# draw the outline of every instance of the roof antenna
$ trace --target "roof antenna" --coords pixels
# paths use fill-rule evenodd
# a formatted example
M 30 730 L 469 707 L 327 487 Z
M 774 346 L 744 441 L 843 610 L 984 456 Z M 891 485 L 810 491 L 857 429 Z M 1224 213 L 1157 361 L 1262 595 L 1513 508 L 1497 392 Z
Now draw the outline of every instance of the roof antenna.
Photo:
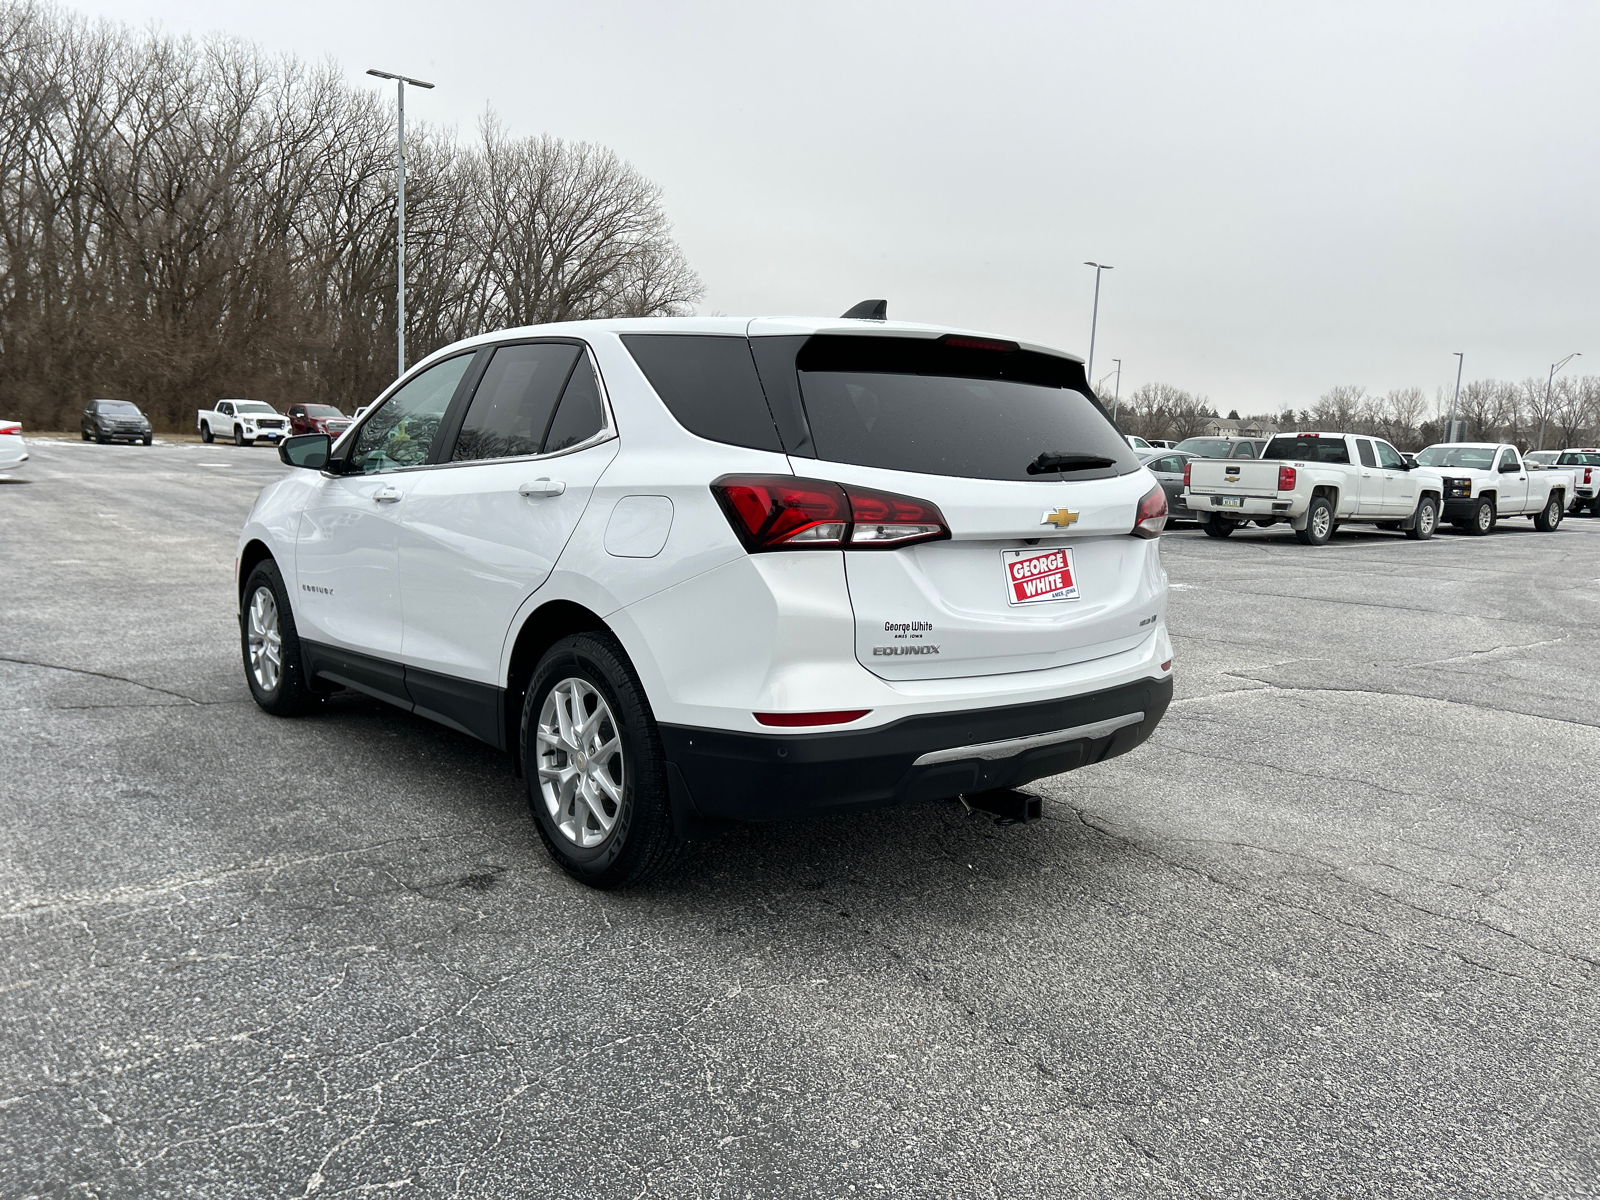
M 880 321 L 886 321 L 887 300 L 883 299 L 861 301 L 842 314 L 842 319 L 860 319 Z

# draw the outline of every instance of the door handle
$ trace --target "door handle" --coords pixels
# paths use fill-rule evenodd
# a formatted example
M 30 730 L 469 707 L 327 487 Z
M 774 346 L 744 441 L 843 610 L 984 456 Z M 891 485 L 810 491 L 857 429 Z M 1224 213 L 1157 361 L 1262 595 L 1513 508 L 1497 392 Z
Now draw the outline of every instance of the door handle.
M 372 499 L 376 502 L 396 502 L 402 498 L 402 491 L 393 485 L 385 484 L 372 494 Z
M 1372 478 L 1372 472 L 1363 472 L 1362 475 L 1363 478 Z
M 531 482 L 523 483 L 518 490 L 521 496 L 532 499 L 560 496 L 564 493 L 566 484 L 561 481 L 553 481 L 547 478 L 541 478 Z

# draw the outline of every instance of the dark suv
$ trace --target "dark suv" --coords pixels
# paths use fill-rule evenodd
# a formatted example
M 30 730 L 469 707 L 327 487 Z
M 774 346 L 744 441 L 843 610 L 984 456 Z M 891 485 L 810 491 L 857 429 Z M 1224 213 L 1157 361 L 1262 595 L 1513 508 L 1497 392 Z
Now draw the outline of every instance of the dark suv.
M 92 438 L 102 444 L 116 440 L 141 441 L 148 446 L 153 442 L 153 426 L 138 407 L 131 402 L 113 399 L 95 399 L 90 402 L 82 412 L 80 420 L 80 432 L 83 440 L 88 442 Z

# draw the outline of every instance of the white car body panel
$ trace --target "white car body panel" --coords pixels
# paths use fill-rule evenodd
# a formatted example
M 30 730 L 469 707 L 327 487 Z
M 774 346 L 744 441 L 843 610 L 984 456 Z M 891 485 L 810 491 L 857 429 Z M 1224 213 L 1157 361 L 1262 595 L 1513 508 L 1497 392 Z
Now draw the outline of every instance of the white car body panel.
M 0 471 L 14 469 L 29 459 L 26 443 L 21 433 L 21 426 L 19 422 L 0 420 Z

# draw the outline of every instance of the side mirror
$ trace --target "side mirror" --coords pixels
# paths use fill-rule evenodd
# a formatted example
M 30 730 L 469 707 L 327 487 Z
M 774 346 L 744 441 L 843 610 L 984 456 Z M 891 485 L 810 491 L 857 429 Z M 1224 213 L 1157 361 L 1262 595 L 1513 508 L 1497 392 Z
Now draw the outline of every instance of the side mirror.
M 326 434 L 304 434 L 287 437 L 279 444 L 279 458 L 285 464 L 292 467 L 320 470 L 327 466 L 331 450 L 331 438 Z
M 1519 463 L 1509 462 L 1502 462 L 1499 468 L 1499 473 L 1513 473 L 1518 472 L 1521 468 Z

